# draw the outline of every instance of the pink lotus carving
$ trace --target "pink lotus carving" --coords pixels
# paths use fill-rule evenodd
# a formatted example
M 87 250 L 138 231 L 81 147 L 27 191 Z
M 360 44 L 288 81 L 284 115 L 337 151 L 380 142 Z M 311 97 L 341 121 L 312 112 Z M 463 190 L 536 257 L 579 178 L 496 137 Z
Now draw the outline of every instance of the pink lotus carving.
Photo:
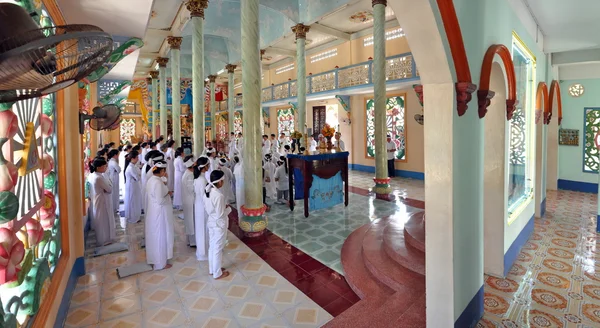
M 45 189 L 44 196 L 42 206 L 40 210 L 40 217 L 42 221 L 51 221 L 50 228 L 51 228 L 53 223 L 54 223 L 54 219 L 56 215 L 56 203 L 54 195 L 49 191 Z M 50 222 L 46 222 L 46 224 L 42 223 L 42 224 L 46 230 L 46 227 Z
M 18 120 L 16 115 L 10 110 L 6 110 L 1 112 L 0 113 L 0 138 L 6 138 L 11 139 L 18 131 Z
M 26 228 L 28 237 L 29 247 L 33 247 L 39 244 L 42 240 L 44 236 L 44 230 L 41 224 L 36 220 L 32 218 L 31 218 L 27 221 L 26 226 Z
M 19 240 L 14 232 L 6 228 L 0 228 L 0 284 L 2 284 L 13 281 L 17 278 L 17 273 L 21 270 L 20 264 L 24 257 L 25 251 L 23 243 Z
M 53 130 L 54 126 L 53 122 L 47 115 L 43 114 L 42 113 L 41 120 L 41 130 L 42 134 L 44 137 L 48 137 L 53 134 Z
M 42 157 L 42 171 L 44 176 L 48 175 L 53 169 L 54 167 L 54 162 L 53 158 L 49 155 L 48 154 L 44 154 Z
M 8 161 L 2 163 L 3 159 L 0 153 L 0 191 L 8 191 L 12 189 L 16 185 L 18 176 L 18 170 L 14 164 Z

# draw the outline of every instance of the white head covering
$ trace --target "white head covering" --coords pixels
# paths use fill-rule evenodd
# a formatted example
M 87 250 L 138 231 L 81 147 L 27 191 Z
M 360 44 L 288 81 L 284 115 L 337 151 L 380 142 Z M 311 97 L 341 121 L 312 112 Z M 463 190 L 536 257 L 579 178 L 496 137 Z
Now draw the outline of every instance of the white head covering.
M 184 165 L 188 168 L 192 167 L 194 165 L 195 161 L 194 162 L 193 157 L 191 158 L 186 162 L 184 162 Z
M 216 152 L 216 150 L 212 147 L 208 148 L 206 150 L 207 155 L 208 154 L 212 154 Z
M 224 174 L 221 178 L 215 181 L 209 181 L 205 188 L 205 192 L 209 193 L 212 188 L 216 188 L 216 184 L 219 182 L 224 180 L 225 175 Z
M 208 165 L 209 165 L 210 162 L 208 161 L 205 163 L 207 164 L 201 165 L 196 166 L 199 168 L 197 169 L 201 169 Z M 199 157 L 199 159 L 202 158 L 204 158 L 208 160 L 209 158 L 206 156 L 203 155 Z
M 227 160 L 225 158 L 221 158 L 220 160 L 219 158 L 219 163 L 217 163 L 221 166 L 225 166 L 227 164 Z

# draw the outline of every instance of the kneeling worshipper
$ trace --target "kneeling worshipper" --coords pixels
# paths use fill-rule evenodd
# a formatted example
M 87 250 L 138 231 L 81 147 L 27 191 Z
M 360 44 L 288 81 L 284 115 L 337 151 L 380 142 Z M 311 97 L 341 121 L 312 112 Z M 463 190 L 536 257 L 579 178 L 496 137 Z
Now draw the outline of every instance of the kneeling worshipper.
M 207 216 L 204 197 L 205 189 L 208 183 L 205 177 L 205 173 L 209 170 L 209 159 L 205 156 L 201 156 L 196 162 L 194 168 L 194 191 L 196 196 L 194 203 L 194 221 L 195 225 L 196 251 L 196 257 L 198 261 L 204 261 L 208 260 L 209 238 L 207 224 Z
M 226 242 L 228 223 L 228 215 L 232 210 L 226 203 L 225 196 L 221 193 L 221 189 L 224 183 L 224 174 L 221 170 L 216 170 L 211 173 L 210 180 L 205 189 L 205 205 L 208 216 L 208 220 L 207 224 L 209 233 L 209 274 L 213 275 L 214 279 L 218 280 L 229 276 L 229 272 L 222 268 L 222 262 L 223 250 Z
M 98 246 L 104 246 L 112 243 L 116 238 L 115 216 L 112 203 L 112 197 L 113 187 L 109 179 L 103 175 L 107 170 L 107 161 L 103 158 L 95 158 L 89 166 L 90 173 L 87 180 L 90 184 L 90 188 L 92 203 L 92 208 L 91 227 L 95 232 Z
M 145 221 L 145 233 L 146 253 L 147 263 L 153 266 L 154 270 L 169 269 L 172 265 L 166 262 L 173 257 L 174 241 L 174 234 L 173 211 L 171 198 L 172 192 L 168 191 L 166 175 L 167 163 L 164 161 L 156 161 L 151 170 L 153 175 L 147 182 L 146 190 L 147 198 L 147 209 Z
M 125 184 L 124 209 L 124 216 L 129 223 L 136 223 L 140 221 L 142 209 L 142 198 L 141 171 L 136 165 L 139 159 L 137 151 L 132 151 L 126 156 L 125 167 Z
M 181 185 L 183 206 L 184 224 L 187 237 L 187 244 L 192 247 L 196 247 L 196 243 L 194 223 L 194 206 L 195 202 L 194 181 L 194 164 L 193 155 L 189 155 L 184 158 L 184 163 L 186 170 L 183 175 Z
M 224 183 L 221 191 L 225 197 L 226 204 L 231 204 L 235 202 L 235 198 L 232 185 L 234 178 L 232 171 L 227 167 L 228 162 L 225 158 L 220 158 L 218 164 L 218 169 L 224 172 Z

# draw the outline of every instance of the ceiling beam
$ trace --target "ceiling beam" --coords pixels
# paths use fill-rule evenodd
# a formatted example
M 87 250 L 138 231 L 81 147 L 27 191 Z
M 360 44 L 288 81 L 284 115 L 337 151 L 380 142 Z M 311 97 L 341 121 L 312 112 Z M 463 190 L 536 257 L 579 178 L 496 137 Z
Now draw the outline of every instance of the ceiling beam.
M 333 28 L 319 24 L 320 23 L 316 23 L 310 26 L 310 30 L 316 32 L 332 36 L 338 39 L 346 41 L 350 41 L 351 39 L 351 34 L 343 32 Z
M 288 57 L 295 57 L 296 55 L 296 51 L 292 50 L 285 49 L 281 48 L 273 47 L 269 47 L 265 49 L 265 54 L 269 54 L 280 55 Z
M 552 65 L 560 65 L 581 63 L 592 62 L 600 62 L 600 49 L 588 49 L 584 50 L 580 50 L 552 53 L 551 58 Z
M 571 80 L 592 79 L 596 79 L 600 78 L 600 63 L 587 62 L 589 63 L 584 63 L 558 66 L 559 75 L 561 80 Z

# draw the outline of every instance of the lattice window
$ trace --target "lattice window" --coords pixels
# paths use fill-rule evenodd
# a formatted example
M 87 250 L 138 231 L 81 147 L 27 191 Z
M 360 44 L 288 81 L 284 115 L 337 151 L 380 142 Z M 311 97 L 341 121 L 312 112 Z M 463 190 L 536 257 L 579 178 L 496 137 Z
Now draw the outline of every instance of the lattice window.
M 583 172 L 598 172 L 600 159 L 600 155 L 598 150 L 596 147 L 596 139 L 600 130 L 600 108 L 585 108 L 585 140 L 583 148 L 584 163 L 583 168 Z
M 285 133 L 288 137 L 294 130 L 294 125 L 295 123 L 293 110 L 291 107 L 286 109 L 279 109 L 277 113 L 278 127 L 278 134 Z
M 396 147 L 397 151 L 395 155 L 397 160 L 406 160 L 406 138 L 405 131 L 406 127 L 405 116 L 405 100 L 404 96 L 395 96 L 387 99 L 386 106 L 386 111 L 387 133 L 391 135 L 393 143 L 396 143 Z M 366 131 L 366 157 L 375 157 L 375 127 L 374 104 L 374 99 L 368 99 L 366 106 L 366 114 L 367 118 Z
M 135 131 L 136 125 L 134 117 L 129 119 L 121 119 L 120 126 L 120 139 L 123 144 L 128 143 L 126 142 L 131 142 L 131 138 L 135 136 Z
M 236 111 L 234 115 L 234 131 L 236 135 L 236 137 L 238 133 L 243 133 L 243 115 L 241 111 Z

